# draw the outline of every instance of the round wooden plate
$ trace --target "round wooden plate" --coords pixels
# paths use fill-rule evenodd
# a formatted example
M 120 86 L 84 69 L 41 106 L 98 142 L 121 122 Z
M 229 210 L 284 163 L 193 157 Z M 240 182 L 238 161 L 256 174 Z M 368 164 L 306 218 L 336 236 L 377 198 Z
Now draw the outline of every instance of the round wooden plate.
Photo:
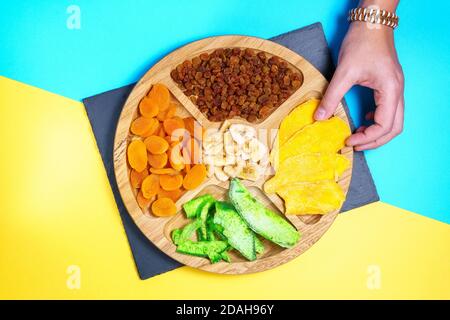
M 259 38 L 243 36 L 221 36 L 202 39 L 184 46 L 167 55 L 147 72 L 134 87 L 125 104 L 118 122 L 114 145 L 114 165 L 117 184 L 126 208 L 142 232 L 161 250 L 174 259 L 189 266 L 212 272 L 228 274 L 240 274 L 258 272 L 273 268 L 289 261 L 301 254 L 314 244 L 332 224 L 339 210 L 323 215 L 291 216 L 286 217 L 302 234 L 301 240 L 294 248 L 284 249 L 264 239 L 265 252 L 254 261 L 249 262 L 237 254 L 231 253 L 232 263 L 222 262 L 211 265 L 208 259 L 176 253 L 176 247 L 171 240 L 170 233 L 173 229 L 183 226 L 188 222 L 181 210 L 181 205 L 192 198 L 205 193 L 210 193 L 218 199 L 226 199 L 229 182 L 221 182 L 212 177 L 195 190 L 186 192 L 177 202 L 178 213 L 172 217 L 156 217 L 150 214 L 145 214 L 137 204 L 135 193 L 129 181 L 129 171 L 126 154 L 127 146 L 132 137 L 129 131 L 131 123 L 137 116 L 139 102 L 148 92 L 152 84 L 163 83 L 170 89 L 173 98 L 181 104 L 180 115 L 192 115 L 206 128 L 219 127 L 222 123 L 210 122 L 184 94 L 170 76 L 170 72 L 179 64 L 204 52 L 211 52 L 219 48 L 250 48 L 256 51 L 263 51 L 269 56 L 275 55 L 282 58 L 289 63 L 291 67 L 302 73 L 304 78 L 302 86 L 293 93 L 288 99 L 263 121 L 252 125 L 258 129 L 267 129 L 267 146 L 272 147 L 274 139 L 271 135 L 286 115 L 299 104 L 313 97 L 321 98 L 328 84 L 323 75 L 301 56 L 286 48 L 273 42 Z M 276 195 L 266 195 L 262 190 L 262 186 L 269 176 L 263 176 L 256 182 L 244 181 L 254 195 L 269 207 L 280 214 L 284 212 L 284 201 Z M 346 195 L 350 184 L 352 168 L 349 168 L 342 176 L 338 182 Z M 348 123 L 348 119 L 341 103 L 334 114 Z M 353 149 L 346 147 L 340 151 L 353 163 Z M 246 121 L 240 119 L 230 119 L 230 123 Z

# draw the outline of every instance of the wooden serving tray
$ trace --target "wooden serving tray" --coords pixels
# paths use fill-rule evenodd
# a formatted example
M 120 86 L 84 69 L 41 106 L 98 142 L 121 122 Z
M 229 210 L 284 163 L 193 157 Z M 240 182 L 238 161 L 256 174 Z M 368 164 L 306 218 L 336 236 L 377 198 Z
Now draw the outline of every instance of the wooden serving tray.
M 264 51 L 269 56 L 275 55 L 287 61 L 290 66 L 303 74 L 303 84 L 288 99 L 263 121 L 255 124 L 251 124 L 240 118 L 228 120 L 232 123 L 247 123 L 258 129 L 266 129 L 267 135 L 265 143 L 271 148 L 275 139 L 273 135 L 274 129 L 278 129 L 281 121 L 293 108 L 311 98 L 321 98 L 328 84 L 323 75 L 301 56 L 286 48 L 273 42 L 259 38 L 243 36 L 221 36 L 203 39 L 189 44 L 178 49 L 166 56 L 149 70 L 134 87 L 124 106 L 117 126 L 114 145 L 114 165 L 117 184 L 124 203 L 129 213 L 142 232 L 161 250 L 174 259 L 186 265 L 207 271 L 228 274 L 240 274 L 258 272 L 273 268 L 289 261 L 301 254 L 318 241 L 335 219 L 339 210 L 323 215 L 285 216 L 302 234 L 301 240 L 294 248 L 284 249 L 264 239 L 265 252 L 252 262 L 246 260 L 237 253 L 230 252 L 232 263 L 220 262 L 212 265 L 208 259 L 176 253 L 176 247 L 172 242 L 170 234 L 173 229 L 183 226 L 188 222 L 181 210 L 182 204 L 198 195 L 209 193 L 218 199 L 226 199 L 229 181 L 222 182 L 213 177 L 209 178 L 197 189 L 187 192 L 176 202 L 178 213 L 171 217 L 158 217 L 143 213 L 136 200 L 135 193 L 130 183 L 126 152 L 128 144 L 132 137 L 129 130 L 132 121 L 137 117 L 139 101 L 147 94 L 152 84 L 163 83 L 168 87 L 172 95 L 182 106 L 178 114 L 194 116 L 205 129 L 221 127 L 222 122 L 210 122 L 181 90 L 171 78 L 170 71 L 185 60 L 194 58 L 204 52 L 211 52 L 219 48 L 250 48 L 256 51 Z M 282 199 L 276 195 L 266 195 L 261 187 L 270 176 L 263 176 L 255 182 L 242 180 L 255 197 L 279 214 L 284 213 L 284 204 Z M 346 195 L 350 184 L 352 170 L 351 166 L 342 176 L 338 182 Z M 341 103 L 334 114 L 348 123 L 348 119 Z M 340 151 L 353 163 L 353 148 L 345 147 Z

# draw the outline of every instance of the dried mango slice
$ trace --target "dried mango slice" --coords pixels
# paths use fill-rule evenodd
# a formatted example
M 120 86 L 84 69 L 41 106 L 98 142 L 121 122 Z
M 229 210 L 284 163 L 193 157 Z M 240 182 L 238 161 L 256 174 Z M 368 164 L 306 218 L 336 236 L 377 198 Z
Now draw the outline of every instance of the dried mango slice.
M 298 131 L 282 145 L 272 151 L 271 156 L 271 161 L 277 169 L 279 163 L 281 163 L 286 159 L 293 156 L 305 153 L 336 153 L 345 146 L 345 139 L 351 135 L 350 129 L 346 122 L 337 117 L 333 117 L 327 120 L 316 122 L 303 128 L 304 129 Z
M 281 122 L 279 130 L 278 142 L 280 146 L 282 145 L 291 137 L 298 131 L 302 129 L 306 126 L 312 124 L 314 121 L 314 113 L 320 102 L 320 100 L 316 99 L 310 99 L 304 103 L 297 106 L 294 110 L 290 112 L 288 116 Z
M 345 196 L 339 185 L 333 181 L 325 180 L 318 182 L 300 182 L 284 186 L 277 189 L 277 193 L 284 199 L 286 209 L 285 214 L 299 215 L 306 214 L 325 214 L 331 212 L 340 208 L 345 198 Z
M 298 182 L 312 182 L 324 180 L 329 180 L 333 181 L 338 179 L 341 174 L 350 167 L 350 161 L 343 155 L 335 153 L 306 153 L 291 157 L 290 157 L 280 163 L 275 176 L 269 180 L 264 185 L 264 191 L 267 193 L 274 193 L 282 186 Z

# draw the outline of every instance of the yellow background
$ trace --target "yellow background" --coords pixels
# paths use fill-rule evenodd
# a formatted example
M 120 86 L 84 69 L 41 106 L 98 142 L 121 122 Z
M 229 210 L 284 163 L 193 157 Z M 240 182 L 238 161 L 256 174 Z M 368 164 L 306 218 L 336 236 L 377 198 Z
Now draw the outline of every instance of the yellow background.
M 89 298 L 186 299 L 260 299 L 344 298 L 395 299 L 401 298 L 450 299 L 450 229 L 449 225 L 379 202 L 341 214 L 326 235 L 307 252 L 291 262 L 272 270 L 252 275 L 230 276 L 211 274 L 186 267 L 143 281 L 139 279 L 124 231 L 83 105 L 78 102 L 1 77 L 0 79 L 0 299 L 32 298 L 82 299 Z M 72 265 L 79 266 L 81 271 L 81 288 L 74 290 L 67 287 L 67 268 Z M 379 271 L 380 288 L 371 288 L 373 267 Z

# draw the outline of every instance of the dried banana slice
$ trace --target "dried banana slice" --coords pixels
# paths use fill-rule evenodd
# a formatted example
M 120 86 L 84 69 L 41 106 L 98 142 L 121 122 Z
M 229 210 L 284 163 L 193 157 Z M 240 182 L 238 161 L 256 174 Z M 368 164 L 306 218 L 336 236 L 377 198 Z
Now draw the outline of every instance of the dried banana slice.
M 256 132 L 255 128 L 252 127 L 247 125 L 241 124 L 234 124 L 230 125 L 229 130 L 234 141 L 240 145 L 244 144 L 245 142 L 250 140 L 254 138 L 256 138 Z
M 243 168 L 241 167 L 243 166 L 237 165 L 233 166 L 229 165 L 224 167 L 223 170 L 228 176 L 228 177 L 233 178 L 239 176 Z
M 223 154 L 217 154 L 212 156 L 213 163 L 212 164 L 216 167 L 222 167 L 226 165 L 226 160 Z
M 238 177 L 244 179 L 248 180 L 255 181 L 260 177 L 261 171 L 262 168 L 257 164 L 249 162 L 247 162 L 238 175 Z
M 220 181 L 226 181 L 230 178 L 229 177 L 223 170 L 222 167 L 217 167 L 219 166 L 215 167 L 214 168 L 214 174 L 216 178 Z
M 214 166 L 209 164 L 205 164 L 207 172 L 207 177 L 210 178 L 214 176 Z
M 233 139 L 230 132 L 228 131 L 226 131 L 223 135 L 223 143 L 226 155 L 227 154 L 234 154 L 236 150 L 237 147 L 236 144 Z
M 219 130 L 219 132 L 223 134 L 224 133 L 230 128 L 231 124 L 228 120 L 225 120 L 222 124 Z
M 268 158 L 268 152 L 267 148 L 260 140 L 256 139 L 253 139 L 249 141 L 249 145 L 250 157 L 251 161 L 255 162 L 256 164 L 259 160 L 260 162 L 264 157 Z
M 207 129 L 204 135 L 203 142 L 203 143 L 208 145 L 209 144 L 213 144 L 222 143 L 223 141 L 223 134 L 216 129 Z

